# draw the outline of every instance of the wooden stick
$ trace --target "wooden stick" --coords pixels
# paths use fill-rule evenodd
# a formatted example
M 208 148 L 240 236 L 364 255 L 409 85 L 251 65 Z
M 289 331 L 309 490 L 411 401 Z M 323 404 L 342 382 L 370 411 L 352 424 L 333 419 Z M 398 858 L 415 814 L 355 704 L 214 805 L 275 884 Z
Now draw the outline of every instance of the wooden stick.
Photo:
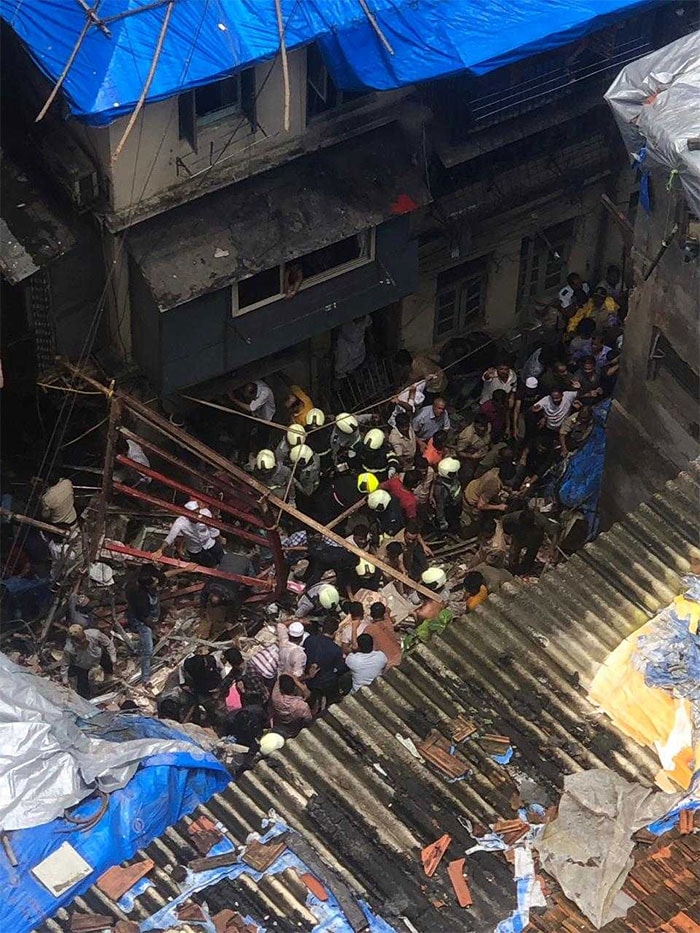
M 227 407 L 219 404 L 194 397 L 184 395 L 180 396 L 185 399 L 216 410 L 240 416 L 259 423 L 285 431 L 289 430 L 289 425 L 285 425 L 259 418 L 238 409 Z
M 40 521 L 20 513 L 15 513 L 10 510 L 0 507 L 0 514 L 11 521 L 15 521 L 20 524 L 24 524 L 62 536 L 67 537 L 70 533 L 69 531 L 54 525 Z
M 327 524 L 326 528 L 332 529 L 338 525 L 351 515 L 358 511 L 366 504 L 366 500 L 363 498 L 349 507 L 333 520 Z
M 92 24 L 98 27 L 107 38 L 111 38 L 111 33 L 107 26 L 103 22 L 96 14 L 95 10 L 92 9 L 85 0 L 77 0 L 78 3 L 86 13 Z
M 282 14 L 281 5 L 281 0 L 275 0 L 275 6 L 278 32 L 280 44 L 280 49 L 284 89 L 284 129 L 287 133 L 290 128 L 290 104 L 291 98 L 289 74 L 287 52 L 285 40 L 285 31 Z
M 359 3 L 368 20 L 378 37 L 389 54 L 393 55 L 396 53 L 381 29 L 374 15 L 368 6 L 366 0 L 359 0 Z
M 92 23 L 89 17 L 86 17 L 84 25 L 65 66 L 54 86 L 46 102 L 35 119 L 36 123 L 40 122 L 44 117 L 51 106 L 64 82 L 74 62 Z M 102 0 L 96 0 L 95 5 L 91 8 L 93 13 L 96 13 Z
M 112 487 L 112 480 L 118 435 L 118 430 L 122 415 L 123 407 L 121 399 L 117 397 L 113 397 L 110 402 L 109 423 L 101 490 L 98 501 L 97 514 L 92 532 L 89 550 L 89 562 L 94 562 L 100 546 L 100 542 L 105 533 L 106 512 L 107 504 L 111 497 Z
M 142 109 L 155 74 L 174 6 L 174 0 L 170 0 L 168 4 L 149 71 L 140 96 L 130 118 L 126 128 L 111 158 L 112 165 L 119 156 L 135 124 Z

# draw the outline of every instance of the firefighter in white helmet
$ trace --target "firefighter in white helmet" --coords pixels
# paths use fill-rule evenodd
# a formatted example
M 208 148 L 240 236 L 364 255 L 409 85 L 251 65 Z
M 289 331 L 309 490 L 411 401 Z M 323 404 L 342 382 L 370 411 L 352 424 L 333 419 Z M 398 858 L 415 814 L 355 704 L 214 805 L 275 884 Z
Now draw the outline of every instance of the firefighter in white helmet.
M 405 525 L 404 516 L 400 502 L 387 491 L 383 489 L 379 489 L 367 496 L 367 504 L 372 513 L 375 534 L 379 537 L 394 537 Z
M 321 409 L 313 408 L 306 414 L 306 437 L 305 442 L 319 457 L 321 473 L 322 478 L 333 466 L 331 455 L 331 433 L 334 427 L 328 424 L 325 414 Z
M 334 427 L 331 432 L 330 441 L 331 454 L 334 465 L 338 466 L 343 454 L 347 456 L 356 456 L 358 448 L 361 442 L 358 419 L 354 415 L 347 412 L 341 412 L 335 419 Z
M 360 455 L 363 469 L 373 473 L 379 478 L 380 482 L 390 479 L 397 473 L 399 466 L 399 460 L 391 445 L 387 442 L 384 432 L 377 428 L 372 428 L 365 434 Z
M 274 495 L 284 497 L 291 475 L 291 469 L 284 464 L 278 462 L 273 451 L 269 449 L 263 449 L 256 455 L 254 474 L 256 478 L 266 486 Z M 288 501 L 292 504 L 294 489 L 292 485 Z
M 291 424 L 275 448 L 275 454 L 276 458 L 279 463 L 286 463 L 289 457 L 290 451 L 295 447 L 306 443 L 306 430 L 302 425 L 296 424 Z
M 337 612 L 340 604 L 340 595 L 335 585 L 324 581 L 315 584 L 308 588 L 300 597 L 295 614 L 296 618 L 303 618 L 311 615 Z
M 350 598 L 353 599 L 359 589 L 367 589 L 375 592 L 379 590 L 381 586 L 381 573 L 374 564 L 362 557 L 356 564 L 347 579 L 347 587 Z
M 436 520 L 439 530 L 444 531 L 458 521 L 461 507 L 461 484 L 459 480 L 460 461 L 452 457 L 445 457 L 438 464 L 437 471 L 438 475 L 435 480 L 433 490 L 433 496 L 435 504 Z
M 428 588 L 435 592 L 437 597 L 442 600 L 447 600 L 449 596 L 449 588 L 447 585 L 447 577 L 445 571 L 436 566 L 430 566 L 421 574 L 421 582 Z
M 296 503 L 298 508 L 307 513 L 312 504 L 311 499 L 318 489 L 320 482 L 320 459 L 308 445 L 302 444 L 291 448 L 289 456 L 293 469 L 293 480 L 296 491 Z

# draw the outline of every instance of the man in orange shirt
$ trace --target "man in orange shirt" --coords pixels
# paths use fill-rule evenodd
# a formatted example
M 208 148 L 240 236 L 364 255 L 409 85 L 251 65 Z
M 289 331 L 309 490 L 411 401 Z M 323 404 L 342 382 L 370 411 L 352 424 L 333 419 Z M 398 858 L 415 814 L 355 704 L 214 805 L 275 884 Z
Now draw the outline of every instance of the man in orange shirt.
M 466 574 L 462 585 L 465 591 L 466 612 L 470 612 L 477 608 L 488 597 L 488 592 L 482 573 L 473 571 Z

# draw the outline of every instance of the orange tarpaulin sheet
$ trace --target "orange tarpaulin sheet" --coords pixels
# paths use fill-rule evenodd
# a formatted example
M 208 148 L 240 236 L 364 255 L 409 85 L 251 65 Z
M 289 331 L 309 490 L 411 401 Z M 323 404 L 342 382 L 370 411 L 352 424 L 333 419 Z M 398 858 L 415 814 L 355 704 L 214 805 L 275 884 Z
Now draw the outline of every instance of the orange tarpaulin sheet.
M 609 716 L 618 729 L 642 745 L 656 750 L 663 767 L 656 777 L 656 783 L 667 792 L 689 787 L 693 776 L 693 748 L 690 701 L 676 697 L 663 689 L 646 686 L 643 673 L 633 667 L 631 660 L 636 648 L 638 638 L 650 630 L 657 622 L 655 617 L 622 642 L 605 660 L 594 677 L 588 695 L 590 700 Z M 690 616 L 691 626 L 700 608 L 681 596 L 675 600 L 674 609 L 681 618 Z

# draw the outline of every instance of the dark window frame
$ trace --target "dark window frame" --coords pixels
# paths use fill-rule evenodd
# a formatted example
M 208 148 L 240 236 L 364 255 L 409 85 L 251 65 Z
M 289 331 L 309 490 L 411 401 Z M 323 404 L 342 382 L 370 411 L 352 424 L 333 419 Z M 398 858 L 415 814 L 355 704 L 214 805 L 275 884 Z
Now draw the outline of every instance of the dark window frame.
M 240 117 L 246 119 L 250 125 L 251 133 L 257 130 L 256 107 L 256 81 L 255 68 L 251 67 L 207 85 L 184 92 L 178 98 L 179 138 L 186 140 L 194 151 L 198 152 L 198 140 L 199 132 L 219 123 L 223 123 L 233 117 Z M 197 92 L 209 87 L 230 83 L 235 80 L 237 88 L 237 102 L 232 104 L 199 116 L 197 112 Z

